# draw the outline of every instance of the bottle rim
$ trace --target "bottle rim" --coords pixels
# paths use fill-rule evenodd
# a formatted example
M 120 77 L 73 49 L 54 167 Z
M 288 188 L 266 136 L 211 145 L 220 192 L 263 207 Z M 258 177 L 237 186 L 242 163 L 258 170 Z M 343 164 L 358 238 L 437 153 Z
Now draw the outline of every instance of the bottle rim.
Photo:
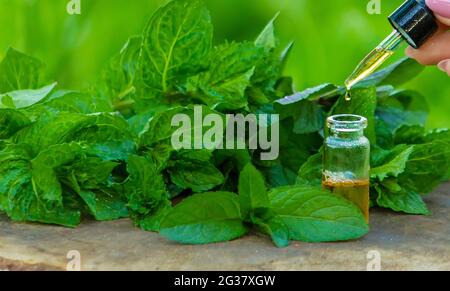
M 330 116 L 327 120 L 327 124 L 330 129 L 339 131 L 344 132 L 351 132 L 360 131 L 366 129 L 368 125 L 368 121 L 365 117 L 357 115 L 349 114 L 341 114 L 337 115 Z

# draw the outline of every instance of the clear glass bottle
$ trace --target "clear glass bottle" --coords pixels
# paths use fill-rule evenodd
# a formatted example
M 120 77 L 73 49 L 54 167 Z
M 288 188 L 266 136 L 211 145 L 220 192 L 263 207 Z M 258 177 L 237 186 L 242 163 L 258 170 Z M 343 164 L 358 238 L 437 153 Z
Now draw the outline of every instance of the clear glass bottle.
M 370 198 L 369 194 L 370 182 L 370 142 L 364 135 L 364 131 L 367 127 L 368 123 L 367 119 L 363 117 L 355 115 L 336 115 L 327 118 L 328 133 L 324 146 L 323 187 L 329 190 L 335 194 L 343 196 L 357 205 L 366 217 L 367 223 L 369 220 L 369 204 Z

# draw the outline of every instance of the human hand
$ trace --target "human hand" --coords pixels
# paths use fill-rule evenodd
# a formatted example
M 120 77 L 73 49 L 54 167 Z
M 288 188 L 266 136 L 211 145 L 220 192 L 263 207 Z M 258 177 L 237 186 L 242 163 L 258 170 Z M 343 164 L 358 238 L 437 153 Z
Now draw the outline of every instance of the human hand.
M 449 32 L 450 24 L 450 0 L 426 0 L 427 6 L 432 10 L 433 10 L 440 24 L 440 28 L 438 32 L 419 49 L 414 49 L 411 47 L 407 48 L 406 53 L 409 57 L 416 59 L 420 63 L 424 65 L 437 65 L 439 69 L 445 72 L 450 76 L 450 30 Z

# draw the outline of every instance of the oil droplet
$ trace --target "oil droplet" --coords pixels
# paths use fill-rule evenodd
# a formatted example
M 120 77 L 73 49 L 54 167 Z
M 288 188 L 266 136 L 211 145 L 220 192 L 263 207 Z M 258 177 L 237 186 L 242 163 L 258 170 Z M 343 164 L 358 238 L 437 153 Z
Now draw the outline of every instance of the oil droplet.
M 346 92 L 345 97 L 345 101 L 350 102 L 352 99 L 350 92 Z

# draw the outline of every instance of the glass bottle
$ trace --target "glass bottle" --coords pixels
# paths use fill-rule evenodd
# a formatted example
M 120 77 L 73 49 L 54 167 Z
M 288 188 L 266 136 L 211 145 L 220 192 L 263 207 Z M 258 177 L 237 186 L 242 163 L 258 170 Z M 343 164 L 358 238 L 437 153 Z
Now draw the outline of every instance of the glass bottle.
M 369 221 L 369 204 L 370 198 L 369 194 L 370 182 L 370 142 L 364 135 L 364 129 L 367 128 L 368 122 L 366 118 L 360 116 L 347 114 L 331 116 L 327 119 L 328 133 L 324 146 L 323 187 L 335 194 L 343 196 L 354 203 L 360 208 L 368 223 Z

